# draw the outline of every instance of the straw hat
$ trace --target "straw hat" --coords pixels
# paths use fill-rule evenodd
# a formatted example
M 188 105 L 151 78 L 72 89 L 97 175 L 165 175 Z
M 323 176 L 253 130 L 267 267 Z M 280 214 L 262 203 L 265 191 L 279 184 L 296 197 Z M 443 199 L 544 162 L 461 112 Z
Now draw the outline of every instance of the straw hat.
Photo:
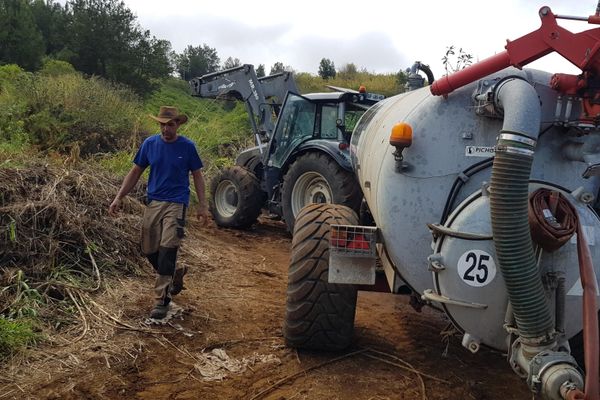
M 172 120 L 174 120 L 179 123 L 179 125 L 186 123 L 188 118 L 185 114 L 179 114 L 177 107 L 165 106 L 161 106 L 159 112 L 157 116 L 150 115 L 151 118 L 160 123 L 165 124 Z

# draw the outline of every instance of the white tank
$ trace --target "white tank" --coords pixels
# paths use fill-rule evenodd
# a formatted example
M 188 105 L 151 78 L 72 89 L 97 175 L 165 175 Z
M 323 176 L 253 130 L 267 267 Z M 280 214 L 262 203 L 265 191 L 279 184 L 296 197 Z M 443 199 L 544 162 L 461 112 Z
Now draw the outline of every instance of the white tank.
M 560 149 L 569 142 L 584 142 L 589 136 L 577 138 L 574 131 L 554 125 L 557 100 L 556 94 L 548 85 L 552 74 L 529 69 L 521 70 L 510 68 L 459 89 L 446 98 L 433 96 L 427 87 L 390 98 L 375 105 L 363 115 L 353 134 L 351 144 L 352 161 L 358 180 L 383 242 L 382 258 L 388 258 L 396 272 L 407 285 L 421 295 L 428 291 L 473 305 L 456 307 L 441 304 L 458 326 L 495 348 L 506 350 L 506 333 L 502 328 L 507 302 L 506 289 L 500 272 L 494 264 L 495 255 L 491 232 L 486 182 L 490 181 L 491 159 L 504 119 L 480 96 L 501 79 L 513 75 L 527 80 L 535 89 L 540 99 L 542 110 L 541 132 L 535 151 L 530 184 L 531 191 L 541 187 L 549 187 L 561 191 L 575 204 L 585 227 L 597 275 L 600 276 L 600 244 L 595 241 L 600 225 L 589 199 L 598 195 L 599 177 L 582 178 L 586 163 L 565 159 Z M 578 281 L 576 246 L 574 240 L 555 253 L 542 254 L 539 266 L 544 270 L 566 270 L 567 308 L 581 311 L 581 298 Z M 403 168 L 398 169 L 389 140 L 393 125 L 400 122 L 409 123 L 413 133 L 412 145 L 403 151 Z M 489 240 L 447 240 L 443 243 L 434 241 L 428 224 L 443 223 L 449 228 L 490 237 Z M 486 273 L 476 277 L 482 281 L 473 287 L 468 271 L 469 253 L 488 258 Z M 568 335 L 572 336 L 581 329 L 581 315 L 578 311 L 567 316 Z M 442 217 L 455 181 L 462 178 L 461 185 L 443 222 Z M 446 270 L 432 273 L 432 261 L 441 261 Z M 579 110 L 573 109 L 572 116 L 577 118 Z M 478 171 L 469 176 L 469 169 Z M 485 310 L 476 306 L 485 305 Z

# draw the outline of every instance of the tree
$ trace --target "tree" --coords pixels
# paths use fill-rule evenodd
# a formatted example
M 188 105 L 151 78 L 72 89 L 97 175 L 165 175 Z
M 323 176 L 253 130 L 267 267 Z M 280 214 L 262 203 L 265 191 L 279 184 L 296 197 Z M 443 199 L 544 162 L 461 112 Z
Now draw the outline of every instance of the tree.
M 227 69 L 234 68 L 242 65 L 239 59 L 237 58 L 228 57 L 224 63 L 223 65 L 223 69 Z
M 130 57 L 127 61 L 111 63 L 108 69 L 108 77 L 119 77 L 118 80 L 127 84 L 133 88 L 140 94 L 146 95 L 159 87 L 159 80 L 167 76 L 173 71 L 169 57 L 171 50 L 170 42 L 151 37 L 149 31 L 145 31 L 138 36 L 131 44 L 130 51 Z
M 407 69 L 406 71 L 401 70 L 396 74 L 395 78 L 397 86 L 399 92 L 403 92 L 405 90 L 405 86 L 408 80 L 408 73 L 411 69 Z
M 125 7 L 124 3 L 117 0 L 70 0 L 66 5 L 68 16 L 68 30 L 70 34 L 65 38 L 69 49 L 73 52 L 74 56 L 71 63 L 79 70 L 90 75 L 98 75 L 106 77 L 109 66 L 112 62 L 128 58 L 131 43 L 139 33 L 135 24 L 135 17 L 131 11 Z
M 188 81 L 195 77 L 201 76 L 205 74 L 213 72 L 219 69 L 220 60 L 215 49 L 203 44 L 204 45 L 195 47 L 190 45 L 189 44 L 182 54 L 177 55 L 175 61 L 177 74 L 179 74 L 181 78 Z
M 342 67 L 339 71 L 340 74 L 344 74 L 348 77 L 352 77 L 356 75 L 358 73 L 358 69 L 356 65 L 353 63 L 348 63 L 343 66 Z
M 45 54 L 48 56 L 54 56 L 60 52 L 65 46 L 65 40 L 66 34 L 65 30 L 67 23 L 67 17 L 66 10 L 62 7 L 60 3 L 49 0 L 34 0 L 31 4 L 31 10 L 37 26 L 42 35 L 45 47 Z
M 41 64 L 41 60 L 45 53 L 45 48 L 42 35 L 36 25 L 28 0 L 1 0 L 0 5 L 0 64 L 16 64 L 28 70 L 36 70 Z
M 61 55 L 74 65 L 76 69 L 90 75 L 99 75 L 109 79 L 129 85 L 138 93 L 145 94 L 154 89 L 156 80 L 168 76 L 171 70 L 169 58 L 170 43 L 151 36 L 149 31 L 143 31 L 137 23 L 135 15 L 119 0 L 71 0 L 65 4 L 67 27 L 65 31 L 69 33 L 65 38 L 66 48 L 61 51 Z
M 285 68 L 282 62 L 277 62 L 271 67 L 270 74 L 268 75 L 272 75 L 276 73 L 284 72 L 285 70 Z
M 333 62 L 329 59 L 325 58 L 322 58 L 319 65 L 318 74 L 322 79 L 326 80 L 330 78 L 335 78 L 336 74 L 335 66 Z
M 264 64 L 259 64 L 257 68 L 256 69 L 256 73 L 257 77 L 264 77 L 265 75 L 265 68 Z

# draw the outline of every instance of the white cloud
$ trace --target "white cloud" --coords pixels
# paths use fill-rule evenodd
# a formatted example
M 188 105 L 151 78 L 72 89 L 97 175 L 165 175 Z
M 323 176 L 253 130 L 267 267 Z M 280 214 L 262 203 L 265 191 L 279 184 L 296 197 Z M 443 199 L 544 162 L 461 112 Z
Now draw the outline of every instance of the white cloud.
M 444 72 L 441 59 L 449 45 L 461 47 L 478 59 L 483 59 L 504 50 L 506 39 L 513 40 L 540 27 L 538 11 L 542 5 L 549 5 L 555 14 L 586 16 L 595 13 L 596 3 L 592 1 L 536 0 L 474 1 L 469 0 L 392 2 L 385 0 L 317 0 L 266 2 L 242 0 L 215 1 L 171 0 L 125 0 L 126 5 L 137 15 L 140 24 L 158 38 L 170 40 L 175 51 L 180 52 L 188 45 L 206 44 L 216 49 L 222 61 L 229 57 L 239 58 L 242 63 L 265 64 L 267 72 L 276 61 L 291 66 L 297 71 L 316 73 L 321 58 L 330 58 L 338 68 L 349 62 L 373 72 L 391 73 L 408 67 L 417 60 L 430 65 L 437 78 Z M 529 66 L 554 72 L 575 73 L 579 71 L 559 56 L 547 57 Z M 575 32 L 593 28 L 584 22 L 572 23 L 562 20 L 560 24 Z

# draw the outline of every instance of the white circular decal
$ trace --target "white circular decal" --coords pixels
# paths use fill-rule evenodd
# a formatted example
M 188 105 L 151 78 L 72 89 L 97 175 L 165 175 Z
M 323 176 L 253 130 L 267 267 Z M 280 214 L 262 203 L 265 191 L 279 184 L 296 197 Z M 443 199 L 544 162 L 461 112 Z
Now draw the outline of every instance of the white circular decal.
M 457 271 L 461 279 L 467 284 L 474 287 L 482 287 L 487 285 L 492 282 L 496 274 L 496 266 L 494 260 L 491 255 L 484 251 L 480 250 L 468 250 L 458 259 Z

